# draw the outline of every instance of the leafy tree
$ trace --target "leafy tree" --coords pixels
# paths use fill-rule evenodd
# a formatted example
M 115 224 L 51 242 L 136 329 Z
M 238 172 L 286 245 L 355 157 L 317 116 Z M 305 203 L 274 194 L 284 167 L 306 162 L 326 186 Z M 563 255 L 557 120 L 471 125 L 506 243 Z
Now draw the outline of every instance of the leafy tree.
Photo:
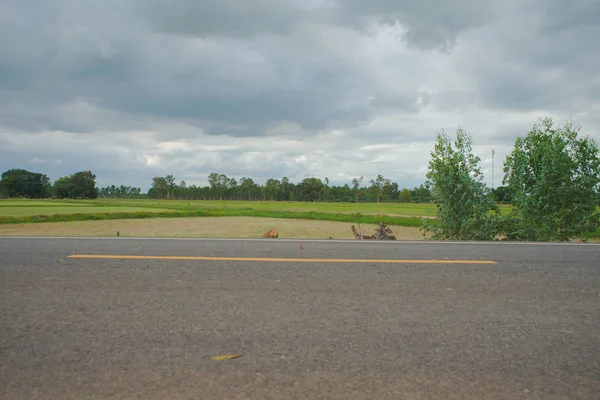
M 53 188 L 54 196 L 57 198 L 70 198 L 70 194 L 72 189 L 72 183 L 69 176 L 63 177 L 57 179 L 54 183 Z
M 228 183 L 227 190 L 230 194 L 231 199 L 235 199 L 233 200 L 239 199 L 239 186 L 237 181 L 235 178 L 231 178 Z
M 330 188 L 330 181 L 328 177 L 325 177 L 325 183 L 323 189 L 323 201 L 328 202 L 329 198 Z
M 513 211 L 513 223 L 507 233 L 508 238 L 531 240 L 565 240 L 597 228 L 599 224 L 599 218 L 596 207 L 600 183 L 600 160 L 598 146 L 591 137 L 578 138 L 580 127 L 575 127 L 570 119 L 564 126 L 556 126 L 551 118 L 545 118 L 535 125 L 526 136 L 517 138 L 513 150 L 504 163 L 504 181 L 512 197 Z
M 399 195 L 399 188 L 397 183 L 395 182 L 391 182 L 390 180 L 386 180 L 384 184 L 383 191 L 383 198 L 392 201 L 397 200 Z
M 302 201 L 312 201 L 319 200 L 322 191 L 324 187 L 324 185 L 320 179 L 316 178 L 304 178 L 297 186 L 297 192 L 300 196 Z
M 71 176 L 74 188 L 72 194 L 74 198 L 81 198 L 94 199 L 98 197 L 98 191 L 95 180 L 97 176 L 90 171 L 82 171 L 76 173 Z
M 252 200 L 256 198 L 260 193 L 260 189 L 258 185 L 254 182 L 252 178 L 242 177 L 239 182 L 239 185 L 241 193 L 246 196 L 247 200 Z
M 227 190 L 229 186 L 230 179 L 224 174 L 219 174 L 218 184 L 221 195 L 220 194 L 220 198 L 221 200 L 223 196 Z
M 216 196 L 220 196 L 219 179 L 219 174 L 215 172 L 213 172 L 209 174 L 208 178 L 208 182 L 210 186 L 211 189 Z
M 173 175 L 168 175 L 164 178 L 165 180 L 166 185 L 168 192 L 167 197 L 170 198 L 173 194 L 177 185 L 175 181 L 175 179 Z
M 377 202 L 378 203 L 379 203 L 384 190 L 384 186 L 389 183 L 389 179 L 386 179 L 380 174 L 379 173 L 375 179 L 371 179 L 371 189 L 375 194 Z
M 230 179 L 226 175 L 213 172 L 213 173 L 209 174 L 208 179 L 209 184 L 214 197 L 220 199 L 218 200 L 223 200 L 223 196 L 228 189 L 230 184 Z
M 57 179 L 54 184 L 54 190 L 55 196 L 59 198 L 82 199 L 94 199 L 98 197 L 98 189 L 95 182 L 96 176 L 90 171 L 82 171 L 71 175 Z
M 280 184 L 279 180 L 271 178 L 266 180 L 265 186 L 264 199 L 267 200 L 277 200 L 277 195 L 279 188 Z
M 163 199 L 167 197 L 169 192 L 169 189 L 167 181 L 164 177 L 154 177 L 152 183 L 151 188 L 148 192 L 148 197 L 150 198 Z
M 0 196 L 13 197 L 38 198 L 45 198 L 50 197 L 51 187 L 49 178 L 45 174 L 31 172 L 23 169 L 10 169 L 2 174 L 0 182 Z
M 431 193 L 430 189 L 429 184 L 427 181 L 425 185 L 421 184 L 420 186 L 413 189 L 411 191 L 412 198 L 417 202 L 420 203 L 429 203 L 431 198 Z
M 500 186 L 492 190 L 492 193 L 494 197 L 495 201 L 502 203 L 510 203 L 511 199 L 511 197 L 507 187 L 505 186 Z
M 352 181 L 352 188 L 355 196 L 355 200 L 357 204 L 359 201 L 359 196 L 360 186 L 363 180 L 363 176 L 359 177 L 361 178 L 353 178 Z
M 288 200 L 290 199 L 291 185 L 289 181 L 289 178 L 284 176 L 281 180 L 280 188 L 281 194 L 281 200 Z
M 469 240 L 486 240 L 493 239 L 496 235 L 497 219 L 489 212 L 495 210 L 497 216 L 500 212 L 485 187 L 481 170 L 479 166 L 480 158 L 474 155 L 472 151 L 472 140 L 461 128 L 456 131 L 456 139 L 453 143 L 443 132 L 438 135 L 428 168 L 427 177 L 431 185 L 433 199 L 436 204 L 437 221 L 425 220 L 423 227 L 424 231 L 433 233 L 433 238 L 438 239 Z
M 412 195 L 410 191 L 406 188 L 403 188 L 400 194 L 400 202 L 405 203 L 410 203 L 412 200 Z

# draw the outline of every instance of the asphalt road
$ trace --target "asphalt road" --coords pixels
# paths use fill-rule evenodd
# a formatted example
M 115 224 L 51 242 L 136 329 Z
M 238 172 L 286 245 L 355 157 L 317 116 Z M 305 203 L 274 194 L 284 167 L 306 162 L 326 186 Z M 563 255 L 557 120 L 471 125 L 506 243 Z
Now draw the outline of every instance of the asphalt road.
M 246 399 L 600 399 L 600 245 L 488 244 L 255 240 L 71 239 L 36 239 L 0 238 L 0 399 Z M 72 258 L 76 255 L 215 257 L 215 259 L 104 259 Z M 312 258 L 312 262 L 253 260 L 247 258 Z M 225 360 L 211 360 L 212 355 L 239 354 L 240 358 Z M 471 260 L 479 263 L 442 264 L 442 260 Z M 418 263 L 409 260 L 438 260 Z M 377 260 L 405 260 L 397 263 Z

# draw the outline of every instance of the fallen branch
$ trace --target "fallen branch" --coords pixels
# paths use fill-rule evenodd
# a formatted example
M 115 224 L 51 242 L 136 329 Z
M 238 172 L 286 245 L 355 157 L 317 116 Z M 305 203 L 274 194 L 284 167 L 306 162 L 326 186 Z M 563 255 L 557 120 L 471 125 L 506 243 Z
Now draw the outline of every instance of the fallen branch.
M 387 227 L 382 220 L 378 225 L 373 235 L 364 235 L 359 224 L 359 230 L 357 230 L 353 224 L 351 227 L 352 231 L 356 240 L 397 240 L 392 230 Z

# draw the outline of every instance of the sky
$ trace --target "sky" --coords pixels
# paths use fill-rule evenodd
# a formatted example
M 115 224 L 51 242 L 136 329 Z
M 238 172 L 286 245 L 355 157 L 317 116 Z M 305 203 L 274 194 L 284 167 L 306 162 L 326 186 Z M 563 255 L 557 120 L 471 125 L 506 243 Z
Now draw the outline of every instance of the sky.
M 502 163 L 518 136 L 523 136 L 542 118 L 547 116 L 562 124 L 570 117 L 582 132 L 600 141 L 600 0 L 455 0 L 451 1 L 415 0 L 218 0 L 4 0 L 0 4 L 0 172 L 16 167 L 47 174 L 52 180 L 83 170 L 93 170 L 99 187 L 112 184 L 137 186 L 147 191 L 154 176 L 173 175 L 189 184 L 205 185 L 210 172 L 224 173 L 230 177 L 251 177 L 259 182 L 285 176 L 295 183 L 306 177 L 328 178 L 334 184 L 350 183 L 353 177 L 364 176 L 365 183 L 379 174 L 409 189 L 423 183 L 436 136 L 443 131 L 452 136 L 459 126 L 471 136 L 488 185 L 498 186 L 502 178 Z

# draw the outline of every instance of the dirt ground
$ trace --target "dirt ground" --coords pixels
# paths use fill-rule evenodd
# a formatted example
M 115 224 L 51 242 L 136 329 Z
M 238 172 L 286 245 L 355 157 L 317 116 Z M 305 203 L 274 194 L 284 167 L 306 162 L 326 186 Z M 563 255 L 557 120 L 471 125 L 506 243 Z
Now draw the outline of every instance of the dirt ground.
M 205 218 L 165 218 L 95 221 L 86 221 L 0 225 L 0 236 L 116 236 L 118 231 L 120 236 L 128 237 L 201 237 L 244 238 L 262 238 L 263 234 L 272 228 L 279 232 L 279 238 L 333 239 L 354 239 L 351 229 L 351 223 L 323 221 L 247 217 L 207 217 Z M 397 226 L 389 226 L 399 240 L 423 240 L 423 235 L 418 228 Z M 370 235 L 374 233 L 375 225 L 361 225 L 363 232 Z

